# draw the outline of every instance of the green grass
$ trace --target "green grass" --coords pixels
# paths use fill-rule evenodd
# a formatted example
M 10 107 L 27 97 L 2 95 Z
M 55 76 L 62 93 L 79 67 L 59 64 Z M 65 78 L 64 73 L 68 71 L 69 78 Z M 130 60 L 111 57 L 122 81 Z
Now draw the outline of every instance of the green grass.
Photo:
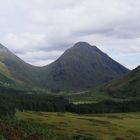
M 54 132 L 54 134 L 58 137 L 60 135 L 65 137 L 66 136 L 70 138 L 74 137 L 72 136 L 77 136 L 82 135 L 86 137 L 95 139 L 100 140 L 139 140 L 140 138 L 140 113 L 128 113 L 108 114 L 88 115 L 81 115 L 69 113 L 53 113 L 35 112 L 28 111 L 24 112 L 17 112 L 16 116 L 18 120 L 29 121 L 29 122 L 38 123 L 44 125 L 49 126 L 49 129 Z
M 99 91 L 95 89 L 94 89 L 90 91 L 89 91 L 86 93 L 78 94 L 74 93 L 70 94 L 72 93 L 67 94 L 63 95 L 65 94 L 61 95 L 64 97 L 72 103 L 77 104 L 87 104 L 96 103 L 107 100 L 118 101 L 123 101 L 134 100 L 138 99 L 138 97 L 124 98 L 119 98 L 118 96 L 118 98 L 110 96 L 109 94 L 101 91 Z
M 0 73 L 1 73 L 10 77 L 12 77 L 8 69 L 5 65 L 4 63 L 0 62 Z
M 71 102 L 75 104 L 80 104 L 91 103 L 95 103 L 105 100 L 111 99 L 111 98 L 108 94 L 102 93 L 97 92 L 99 91 L 95 91 L 93 92 L 89 92 L 80 94 L 72 93 L 74 94 L 62 95 Z
M 0 133 L 0 140 L 6 140 L 6 138 L 2 135 Z

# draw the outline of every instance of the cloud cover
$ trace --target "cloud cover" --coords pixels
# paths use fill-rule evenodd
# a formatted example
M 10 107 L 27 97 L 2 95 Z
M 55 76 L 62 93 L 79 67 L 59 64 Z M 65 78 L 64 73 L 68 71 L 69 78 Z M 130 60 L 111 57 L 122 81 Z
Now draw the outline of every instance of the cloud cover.
M 119 61 L 121 63 L 130 68 L 133 68 L 140 64 L 140 1 L 138 0 L 77 0 L 79 1 L 73 0 L 20 0 L 22 1 L 16 0 L 0 0 L 0 25 L 1 29 L 0 36 L 0 42 L 10 49 L 27 62 L 36 65 L 44 65 L 49 63 L 53 61 L 59 57 L 66 49 L 70 47 L 75 43 L 79 41 L 85 41 L 97 46 L 112 57 Z

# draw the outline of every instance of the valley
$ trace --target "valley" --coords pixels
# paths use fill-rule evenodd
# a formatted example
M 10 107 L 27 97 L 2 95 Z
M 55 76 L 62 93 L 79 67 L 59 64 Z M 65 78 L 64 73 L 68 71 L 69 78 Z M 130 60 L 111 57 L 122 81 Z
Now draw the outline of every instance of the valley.
M 127 74 L 131 71 L 125 67 L 114 60 L 95 46 L 85 42 L 76 42 L 71 48 L 66 50 L 57 60 L 50 64 L 42 67 L 39 67 L 31 65 L 25 62 L 4 46 L 0 44 L 0 63 L 6 70 L 4 76 L 8 78 L 10 73 L 10 77 L 14 83 L 24 87 L 33 88 L 44 88 L 44 89 L 54 93 L 58 93 L 62 91 L 70 92 L 71 91 L 76 92 L 82 90 L 86 90 L 90 88 L 96 87 L 96 86 L 107 82 L 113 79 L 118 78 Z M 3 67 L 0 67 L 0 75 L 2 70 L 3 72 Z M 9 81 L 6 82 L 9 83 Z
M 64 54 L 52 63 L 43 67 L 36 67 L 25 62 L 14 54 L 4 46 L 0 44 L 0 140 L 67 140 L 140 140 L 140 66 L 131 71 L 114 60 L 95 46 L 93 46 L 85 42 L 78 42 L 71 48 L 65 51 Z
M 8 127 L 8 125 L 12 128 L 16 127 L 16 129 L 11 129 L 11 134 L 9 131 L 9 137 L 4 135 L 8 133 L 6 127 L 5 129 L 4 125 L 2 129 L 0 125 L 0 127 L 1 133 L 2 131 L 1 138 L 3 134 L 3 138 L 2 140 L 13 140 L 13 138 L 12 133 L 15 137 L 14 140 L 18 140 L 19 135 L 15 132 L 13 131 L 19 131 L 21 136 L 22 136 L 22 139 L 31 140 L 35 139 L 38 140 L 44 140 L 48 139 L 55 140 L 88 140 L 130 140 L 139 140 L 140 138 L 140 113 L 121 113 L 99 114 L 91 114 L 93 115 L 83 114 L 61 113 L 35 112 L 29 111 L 25 111 L 23 112 L 18 112 L 16 113 L 16 117 L 14 121 L 8 121 L 4 124 Z M 0 124 L 2 124 L 2 122 L 0 119 Z
M 140 21 L 140 0 L 48 0 L 0 0 L 0 140 L 140 140 Z

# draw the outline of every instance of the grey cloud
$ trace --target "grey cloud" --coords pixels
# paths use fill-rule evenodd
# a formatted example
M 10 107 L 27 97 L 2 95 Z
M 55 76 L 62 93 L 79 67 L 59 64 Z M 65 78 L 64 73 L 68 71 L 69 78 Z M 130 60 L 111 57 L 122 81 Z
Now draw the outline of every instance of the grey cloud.
M 27 59 L 28 61 L 33 60 L 31 61 L 42 60 L 49 60 L 51 57 L 52 61 L 53 59 L 57 59 L 55 58 L 60 56 L 60 54 L 64 53 L 60 51 L 44 52 L 46 51 L 35 51 L 33 52 L 28 52 L 24 54 L 19 54 L 17 55 L 24 59 Z
M 77 0 L 79 1 L 71 0 L 61 0 L 58 2 L 55 0 L 23 0 L 25 1 L 13 0 L 11 3 L 11 0 L 0 0 L 1 5 L 0 6 L 1 13 L 0 14 L 0 25 L 1 29 L 0 38 L 0 42 L 2 43 L 19 56 L 20 56 L 26 61 L 36 65 L 43 65 L 51 62 L 60 56 L 66 49 L 70 47 L 75 43 L 79 41 L 86 41 L 94 45 L 96 45 L 104 51 L 108 53 L 113 56 L 116 53 L 120 54 L 125 53 L 133 53 L 140 52 L 140 6 L 139 8 L 140 2 L 139 0 Z M 48 56 L 44 55 L 46 54 L 38 56 L 40 51 L 45 52 Z M 58 51 L 57 55 L 53 55 L 54 51 Z M 31 55 L 32 52 L 35 55 Z

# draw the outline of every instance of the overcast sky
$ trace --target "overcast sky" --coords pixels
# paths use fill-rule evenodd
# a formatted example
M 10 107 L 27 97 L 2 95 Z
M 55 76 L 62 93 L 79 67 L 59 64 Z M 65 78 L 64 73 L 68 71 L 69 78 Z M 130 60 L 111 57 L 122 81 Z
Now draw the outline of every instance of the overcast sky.
M 45 65 L 57 59 L 67 48 L 72 47 L 72 45 L 79 41 L 84 41 L 88 42 L 92 45 L 95 45 L 103 51 L 119 62 L 127 67 L 132 69 L 139 65 L 140 65 L 140 0 L 0 0 L 0 42 L 8 48 L 15 53 L 21 58 L 27 62 L 34 65 L 41 66 Z

